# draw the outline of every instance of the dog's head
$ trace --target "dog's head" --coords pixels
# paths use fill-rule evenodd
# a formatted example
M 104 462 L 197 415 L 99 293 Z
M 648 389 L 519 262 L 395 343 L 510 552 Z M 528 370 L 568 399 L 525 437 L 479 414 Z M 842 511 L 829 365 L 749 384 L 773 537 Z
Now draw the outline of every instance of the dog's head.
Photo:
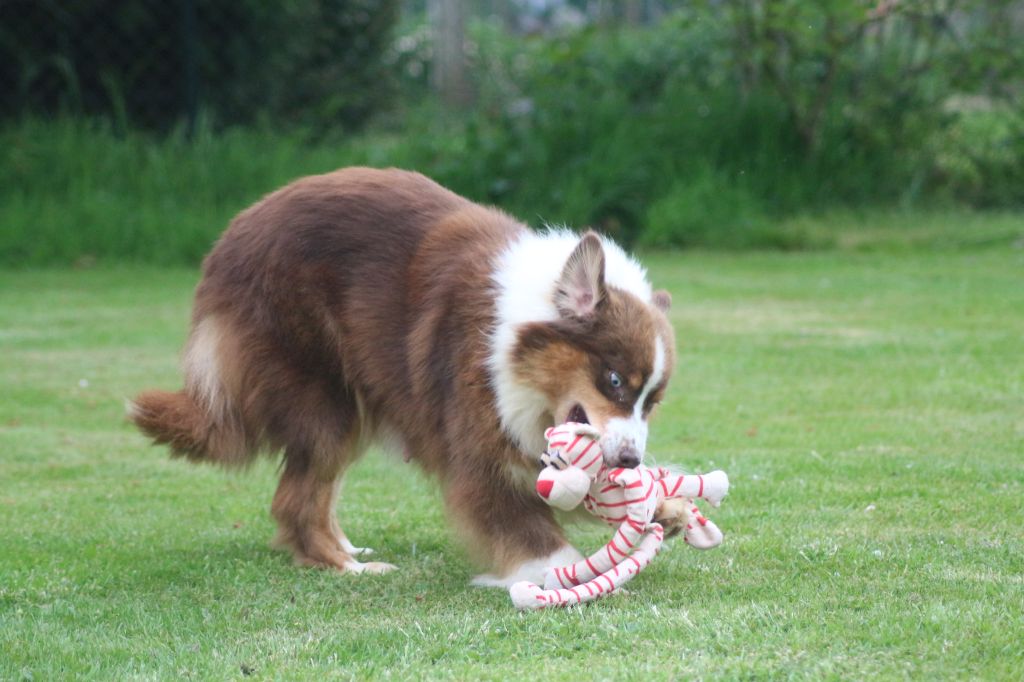
M 667 291 L 644 295 L 614 286 L 606 275 L 607 259 L 600 237 L 591 232 L 582 237 L 563 266 L 554 289 L 556 319 L 524 324 L 520 329 L 510 357 L 516 379 L 531 386 L 546 399 L 546 418 L 555 424 L 567 421 L 589 423 L 602 433 L 601 444 L 607 466 L 635 467 L 643 460 L 648 432 L 648 419 L 663 395 L 674 365 L 674 334 L 665 314 L 671 302 Z

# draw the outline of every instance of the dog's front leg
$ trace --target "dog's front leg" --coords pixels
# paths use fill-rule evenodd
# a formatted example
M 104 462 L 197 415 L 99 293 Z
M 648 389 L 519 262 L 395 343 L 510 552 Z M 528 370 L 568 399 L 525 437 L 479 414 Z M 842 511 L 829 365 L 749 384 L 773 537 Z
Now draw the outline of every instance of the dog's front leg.
M 549 507 L 541 499 L 528 497 L 511 485 L 477 485 L 463 476 L 445 486 L 446 502 L 469 549 L 476 559 L 489 569 L 490 573 L 477 576 L 471 583 L 478 586 L 507 588 L 523 579 L 543 584 L 545 572 L 549 567 L 569 565 L 582 558 L 581 554 L 567 542 Z

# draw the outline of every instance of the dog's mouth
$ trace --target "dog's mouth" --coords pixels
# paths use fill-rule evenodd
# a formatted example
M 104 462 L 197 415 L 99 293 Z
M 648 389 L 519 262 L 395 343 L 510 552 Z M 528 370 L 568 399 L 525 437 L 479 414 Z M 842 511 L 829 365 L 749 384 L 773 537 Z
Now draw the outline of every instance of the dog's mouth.
M 582 405 L 577 404 L 568 412 L 567 421 L 569 422 L 581 424 L 590 424 L 588 417 Z

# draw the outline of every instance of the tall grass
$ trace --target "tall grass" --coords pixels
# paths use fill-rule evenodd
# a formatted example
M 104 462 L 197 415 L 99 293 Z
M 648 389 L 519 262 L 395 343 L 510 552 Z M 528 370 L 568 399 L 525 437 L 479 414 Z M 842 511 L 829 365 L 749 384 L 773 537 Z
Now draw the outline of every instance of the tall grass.
M 800 171 L 774 167 L 768 142 L 752 145 L 761 157 L 715 165 L 686 155 L 700 145 L 699 139 L 679 141 L 673 150 L 667 127 L 649 129 L 644 137 L 633 134 L 631 121 L 614 121 L 614 103 L 580 115 L 576 129 L 551 122 L 539 131 L 497 143 L 494 130 L 472 122 L 462 128 L 439 129 L 428 121 L 418 124 L 421 135 L 375 134 L 312 143 L 300 136 L 240 128 L 214 134 L 202 129 L 192 140 L 178 133 L 160 139 L 139 132 L 116 134 L 106 125 L 67 120 L 54 122 L 25 121 L 0 133 L 0 264 L 7 266 L 133 262 L 194 265 L 206 253 L 233 215 L 266 193 L 295 178 L 351 165 L 394 166 L 418 170 L 475 200 L 499 204 L 532 225 L 563 222 L 576 226 L 595 226 L 623 240 L 649 247 L 776 248 L 877 248 L 881 246 L 948 246 L 1012 242 L 1024 234 L 1024 216 L 1012 213 L 980 219 L 962 208 L 886 209 L 886 196 L 851 207 L 814 201 Z M 736 140 L 706 143 L 707 155 L 733 158 Z M 786 208 L 763 198 L 775 186 Z
M 339 146 L 307 147 L 294 138 L 237 130 L 215 135 L 201 132 L 193 141 L 176 134 L 159 141 L 138 132 L 116 137 L 107 127 L 68 121 L 53 123 L 28 122 L 0 134 L 0 147 L 7 150 L 0 172 L 0 257 L 7 264 L 68 263 L 84 259 L 137 260 L 164 264 L 197 262 L 236 211 L 282 183 L 305 174 L 324 171 L 354 162 L 352 150 Z

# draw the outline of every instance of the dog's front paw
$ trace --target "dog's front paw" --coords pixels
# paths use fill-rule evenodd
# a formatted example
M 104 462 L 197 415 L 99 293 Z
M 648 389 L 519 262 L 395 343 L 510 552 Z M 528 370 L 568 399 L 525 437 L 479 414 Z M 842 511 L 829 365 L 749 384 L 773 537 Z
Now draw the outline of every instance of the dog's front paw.
M 549 568 L 557 566 L 565 566 L 573 564 L 583 559 L 583 555 L 571 545 L 566 545 L 547 556 L 528 560 L 523 562 L 503 576 L 488 574 L 478 575 L 471 580 L 472 586 L 485 587 L 498 587 L 509 589 L 513 584 L 524 581 L 539 585 L 545 583 L 545 576 Z

